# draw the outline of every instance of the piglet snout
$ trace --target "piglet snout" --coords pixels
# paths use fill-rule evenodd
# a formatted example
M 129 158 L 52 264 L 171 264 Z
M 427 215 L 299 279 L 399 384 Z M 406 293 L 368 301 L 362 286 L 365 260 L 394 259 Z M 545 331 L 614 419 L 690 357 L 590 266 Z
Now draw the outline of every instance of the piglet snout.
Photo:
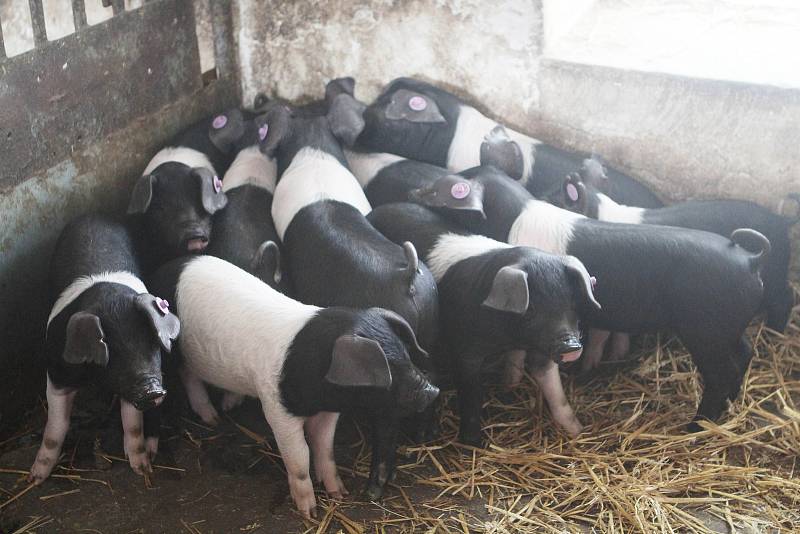
M 560 360 L 563 362 L 573 362 L 580 358 L 582 351 L 582 346 L 579 339 L 575 336 L 567 336 L 560 341 L 556 348 L 555 352 L 560 355 Z
M 428 383 L 419 392 L 416 397 L 416 405 L 415 407 L 417 412 L 423 412 L 431 405 L 438 396 L 440 391 L 438 387 Z
M 138 389 L 137 395 L 133 396 L 135 400 L 132 403 L 136 409 L 142 411 L 159 406 L 163 401 L 167 393 L 167 392 L 158 381 L 152 381 L 142 388 Z
M 193 253 L 198 252 L 202 252 L 207 247 L 208 243 L 208 238 L 204 236 L 198 236 L 190 238 L 186 242 L 186 248 L 188 252 Z

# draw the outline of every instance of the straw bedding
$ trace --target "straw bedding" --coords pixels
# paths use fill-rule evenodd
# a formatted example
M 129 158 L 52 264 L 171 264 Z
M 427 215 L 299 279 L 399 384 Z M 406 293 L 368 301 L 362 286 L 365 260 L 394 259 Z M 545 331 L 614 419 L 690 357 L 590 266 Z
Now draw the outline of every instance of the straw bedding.
M 406 448 L 408 462 L 399 468 L 398 486 L 384 502 L 385 519 L 368 525 L 348 518 L 359 505 L 351 499 L 337 503 L 323 499 L 322 521 L 308 524 L 310 532 L 324 532 L 331 525 L 346 532 L 658 532 L 800 532 L 800 405 L 800 319 L 797 308 L 784 337 L 753 326 L 754 357 L 741 394 L 719 425 L 708 422 L 700 434 L 686 434 L 684 429 L 694 413 L 701 389 L 689 356 L 677 341 L 653 336 L 639 352 L 639 364 L 579 386 L 575 379 L 566 379 L 567 394 L 587 430 L 578 438 L 570 439 L 556 429 L 533 382 L 529 377 L 511 393 L 494 386 L 488 399 L 485 424 L 489 440 L 486 451 L 455 445 L 458 425 L 453 392 L 445 394 L 441 439 L 431 444 Z M 410 483 L 431 487 L 431 497 L 424 502 L 411 500 L 404 488 Z M 369 469 L 368 448 L 362 442 L 353 470 L 365 477 Z
M 754 356 L 740 395 L 719 424 L 704 423 L 704 431 L 690 435 L 683 430 L 694 414 L 701 388 L 689 356 L 677 341 L 652 335 L 632 357 L 636 361 L 615 372 L 600 374 L 584 385 L 571 376 L 565 380 L 566 393 L 586 431 L 574 440 L 557 430 L 531 377 L 510 392 L 499 385 L 488 389 L 484 422 L 488 448 L 480 450 L 456 444 L 458 421 L 454 391 L 445 391 L 439 440 L 422 446 L 400 447 L 398 477 L 381 503 L 368 504 L 355 495 L 333 502 L 320 492 L 318 520 L 305 522 L 306 532 L 417 532 L 506 533 L 545 532 L 652 533 L 685 532 L 800 532 L 800 308 L 796 307 L 785 336 L 754 326 L 749 333 L 754 343 Z M 340 462 L 340 468 L 352 491 L 358 489 L 369 472 L 369 446 L 363 437 L 343 446 L 352 448 L 352 461 Z M 244 439 L 277 465 L 283 466 L 273 441 L 233 421 Z M 24 497 L 32 487 L 21 482 L 0 504 L 0 510 Z M 76 474 L 53 476 L 109 485 L 104 481 Z M 53 519 L 33 517 L 45 523 L 22 526 L 17 532 L 32 530 Z M 2 473 L 24 476 L 27 470 L 0 469 Z M 77 492 L 73 490 L 47 496 L 52 499 Z M 795 286 L 796 302 L 800 302 L 800 286 Z M 202 531 L 186 525 L 188 532 Z M 157 466 L 178 471 L 183 468 Z

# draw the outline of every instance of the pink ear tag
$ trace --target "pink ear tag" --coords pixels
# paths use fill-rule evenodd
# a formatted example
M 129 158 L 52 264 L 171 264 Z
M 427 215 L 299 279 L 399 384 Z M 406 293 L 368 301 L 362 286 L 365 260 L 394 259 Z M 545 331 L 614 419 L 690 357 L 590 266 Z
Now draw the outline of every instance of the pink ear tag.
M 268 132 L 268 126 L 269 125 L 265 124 L 259 128 L 258 133 L 259 138 L 262 142 L 266 137 Z
M 219 115 L 213 119 L 212 125 L 214 129 L 219 129 L 223 128 L 226 124 L 228 119 L 225 115 Z
M 470 187 L 468 183 L 464 182 L 459 182 L 454 184 L 451 188 L 451 196 L 456 199 L 463 199 L 467 197 L 470 193 Z
M 426 99 L 420 96 L 413 96 L 408 102 L 409 108 L 415 111 L 421 111 L 427 109 L 427 103 Z
M 572 202 L 577 202 L 579 197 L 579 195 L 576 186 L 572 183 L 568 183 L 566 186 L 566 191 L 567 195 Z
M 217 175 L 214 175 L 213 180 L 213 188 L 214 186 L 215 193 L 220 193 L 222 189 L 222 182 Z
M 166 315 L 170 312 L 169 308 L 169 304 L 167 300 L 157 297 L 156 296 L 155 302 L 157 306 L 158 310 L 162 315 Z
M 590 282 L 592 289 L 593 293 L 595 289 L 597 282 L 596 277 L 592 276 L 590 276 Z

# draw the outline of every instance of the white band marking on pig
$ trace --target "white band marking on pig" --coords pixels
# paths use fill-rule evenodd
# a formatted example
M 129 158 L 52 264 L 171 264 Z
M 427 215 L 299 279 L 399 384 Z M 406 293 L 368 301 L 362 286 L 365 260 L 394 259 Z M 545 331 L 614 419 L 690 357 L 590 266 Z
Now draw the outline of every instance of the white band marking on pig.
M 352 173 L 353 173 L 363 189 L 366 187 L 378 173 L 386 167 L 396 162 L 405 160 L 407 159 L 393 154 L 385 153 L 362 153 L 345 150 L 345 154 Z
M 202 380 L 231 392 L 260 398 L 270 424 L 293 417 L 284 408 L 280 398 L 279 384 L 286 353 L 297 334 L 321 308 L 300 303 L 276 291 L 257 278 L 229 263 L 211 256 L 203 256 L 188 263 L 181 275 L 176 288 L 177 306 L 181 313 L 181 328 L 180 345 L 187 369 Z
M 63 290 L 54 304 L 48 317 L 47 326 L 60 313 L 85 291 L 97 283 L 106 282 L 121 284 L 131 288 L 139 294 L 148 292 L 144 284 L 138 277 L 127 271 L 114 271 L 79 277 Z
M 513 246 L 479 235 L 461 235 L 450 233 L 442 235 L 438 238 L 428 257 L 426 264 L 438 283 L 451 266 L 467 258 L 479 255 L 491 250 L 509 248 Z
M 454 135 L 448 151 L 447 164 L 448 169 L 457 172 L 480 165 L 480 148 L 486 136 L 498 123 L 469 106 L 461 105 Z M 520 147 L 523 157 L 523 176 L 519 183 L 525 184 L 531 175 L 533 164 L 533 146 L 542 142 L 506 127 L 506 131 L 512 140 L 517 142 Z
M 215 174 L 217 173 L 207 156 L 202 152 L 186 147 L 165 147 L 158 152 L 150 161 L 141 175 L 149 174 L 160 165 L 167 162 L 175 162 L 182 163 L 192 168 L 199 167 L 203 167 L 209 169 Z
M 279 237 L 283 240 L 285 232 L 295 215 L 304 207 L 323 200 L 334 200 L 348 204 L 356 208 L 365 216 L 371 211 L 371 206 L 354 175 L 333 156 L 317 149 L 306 147 L 299 151 L 281 177 L 275 189 L 272 214 Z
M 586 219 L 583 215 L 577 214 L 538 200 L 529 200 L 513 224 L 509 232 L 508 243 L 516 245 L 531 246 L 550 253 L 563 255 L 567 253 L 568 247 L 572 237 L 575 219 Z
M 620 205 L 604 194 L 598 192 L 597 196 L 598 200 L 598 220 L 618 223 L 641 224 L 644 208 L 630 206 Z
M 238 154 L 223 178 L 223 191 L 227 191 L 240 186 L 248 184 L 263 188 L 274 194 L 277 178 L 277 165 L 275 159 L 267 156 L 255 145 L 241 150 Z

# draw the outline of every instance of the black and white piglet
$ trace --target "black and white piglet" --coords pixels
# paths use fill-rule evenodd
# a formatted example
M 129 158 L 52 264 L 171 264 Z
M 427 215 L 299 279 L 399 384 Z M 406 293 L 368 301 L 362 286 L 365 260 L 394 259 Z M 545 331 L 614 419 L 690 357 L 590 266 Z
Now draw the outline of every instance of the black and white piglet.
M 143 261 L 145 271 L 150 272 L 165 261 L 190 253 L 199 253 L 205 250 L 211 237 L 212 216 L 226 205 L 227 201 L 218 173 L 225 173 L 233 160 L 243 137 L 258 135 L 250 130 L 263 127 L 254 121 L 251 112 L 233 109 L 222 114 L 202 120 L 177 136 L 170 145 L 159 151 L 149 162 L 134 187 L 127 211 L 132 217 L 132 224 L 145 244 Z
M 566 173 L 579 170 L 591 160 L 588 155 L 565 151 L 513 130 L 505 130 L 492 120 L 451 93 L 429 83 L 411 78 L 398 78 L 386 86 L 378 98 L 364 112 L 365 128 L 357 140 L 359 150 L 390 153 L 448 168 L 452 171 L 459 171 L 479 165 L 484 152 L 486 139 L 504 139 L 510 136 L 502 145 L 502 150 L 493 150 L 491 163 L 522 183 L 532 194 L 544 198 L 558 191 Z M 612 185 L 612 197 L 622 203 L 647 207 L 658 207 L 664 205 L 651 191 L 633 178 L 608 167 L 606 171 Z
M 558 370 L 558 362 L 578 360 L 581 350 L 578 314 L 585 307 L 600 308 L 592 293 L 590 276 L 579 260 L 570 256 L 558 256 L 527 247 L 516 247 L 479 235 L 471 235 L 423 206 L 407 203 L 395 203 L 375 208 L 368 218 L 384 235 L 397 242 L 408 240 L 414 243 L 430 267 L 439 287 L 442 334 L 440 339 L 456 381 L 460 412 L 460 441 L 477 446 L 481 441 L 481 411 L 483 395 L 480 373 L 482 365 L 488 360 L 509 354 L 512 372 L 521 373 L 527 352 L 533 375 L 541 389 L 555 420 L 573 437 L 581 432 L 581 426 L 565 396 Z
M 383 153 L 368 153 L 346 150 L 345 152 L 350 169 L 361 185 L 368 200 L 373 207 L 391 203 L 408 201 L 410 191 L 418 188 L 425 187 L 437 179 L 450 174 L 448 170 L 431 164 L 404 158 L 393 154 Z
M 377 439 L 373 444 L 373 470 L 392 472 L 394 465 L 381 463 L 395 455 L 394 431 L 384 423 L 402 414 L 422 411 L 438 396 L 438 389 L 431 385 L 413 362 L 426 358 L 409 325 L 398 314 L 382 309 L 321 308 L 300 303 L 276 291 L 257 278 L 231 264 L 209 255 L 169 262 L 156 273 L 155 286 L 172 295 L 183 324 L 179 344 L 183 363 L 199 381 L 186 389 L 193 406 L 210 404 L 203 381 L 240 395 L 259 397 L 266 419 L 272 429 L 287 470 L 291 494 L 299 510 L 307 517 L 315 515 L 316 500 L 309 474 L 309 449 L 304 432 L 310 442 L 316 473 L 330 496 L 339 498 L 348 492 L 338 475 L 333 454 L 334 435 L 339 412 L 366 409 L 378 423 Z M 367 492 L 380 492 L 380 488 L 370 487 Z
M 744 331 L 758 310 L 763 291 L 759 271 L 769 252 L 769 241 L 761 234 L 751 229 L 737 229 L 729 239 L 707 232 L 682 228 L 609 223 L 593 220 L 533 198 L 525 188 L 494 167 L 479 167 L 439 179 L 429 187 L 417 191 L 411 196 L 420 204 L 441 209 L 474 231 L 512 244 L 532 246 L 556 254 L 575 255 L 599 281 L 595 295 L 603 310 L 588 310 L 584 321 L 591 327 L 610 331 L 635 333 L 673 329 L 691 353 L 704 381 L 704 391 L 696 418 L 717 419 L 725 408 L 726 401 L 735 399 L 751 357 L 750 347 L 743 338 Z M 746 244 L 759 251 L 751 253 L 739 244 Z
M 42 443 L 28 478 L 38 484 L 47 478 L 56 464 L 68 429 L 73 402 L 78 389 L 90 383 L 97 383 L 120 396 L 125 452 L 134 471 L 140 474 L 152 471 L 150 463 L 158 448 L 158 423 L 142 413 L 159 405 L 166 394 L 162 384 L 161 351 L 169 352 L 181 326 L 177 317 L 170 312 L 167 302 L 148 293 L 140 278 L 140 270 L 134 251 L 134 242 L 127 228 L 119 222 L 99 216 L 83 216 L 66 225 L 58 241 L 51 261 L 51 296 L 53 303 L 46 330 L 45 354 L 47 370 L 47 386 L 48 416 Z
M 412 325 L 423 347 L 431 347 L 436 336 L 437 300 L 434 280 L 427 268 L 419 262 L 413 244 L 396 245 L 371 226 L 365 217 L 372 209 L 358 182 L 348 168 L 341 143 L 350 144 L 364 125 L 361 121 L 362 105 L 351 96 L 352 82 L 346 79 L 330 81 L 328 92 L 328 111 L 326 115 L 295 114 L 286 107 L 278 106 L 269 112 L 269 131 L 261 149 L 269 156 L 276 158 L 279 176 L 271 211 L 278 234 L 283 242 L 298 300 L 319 305 L 341 305 L 357 307 L 380 306 L 397 312 Z M 330 90 L 331 85 L 342 87 L 338 92 Z
M 784 330 L 793 306 L 793 293 L 788 284 L 788 269 L 791 253 L 789 231 L 792 225 L 797 223 L 799 219 L 780 216 L 753 202 L 738 200 L 705 200 L 691 201 L 657 209 L 646 209 L 618 204 L 604 193 L 608 184 L 601 178 L 600 182 L 583 180 L 580 175 L 572 174 L 564 181 L 560 198 L 560 205 L 565 208 L 602 221 L 623 223 L 673 226 L 707 231 L 727 237 L 736 229 L 744 227 L 751 228 L 761 233 L 769 239 L 771 247 L 769 256 L 765 261 L 761 274 L 764 285 L 763 307 L 766 312 L 766 325 L 776 331 Z
M 352 97 L 352 79 L 330 81 L 326 90 L 326 112 L 323 116 L 304 112 L 296 115 L 286 106 L 276 106 L 268 112 L 268 132 L 261 149 L 278 163 L 278 179 L 272 207 L 273 220 L 287 256 L 290 275 L 298 300 L 319 306 L 380 307 L 395 311 L 410 324 L 423 348 L 429 351 L 435 342 L 438 326 L 438 302 L 434 277 L 419 260 L 412 244 L 396 245 L 381 234 L 364 217 L 371 209 L 362 189 L 348 168 L 341 144 L 350 145 L 363 127 L 361 116 L 364 107 Z M 374 456 L 368 492 L 372 498 L 378 497 L 394 471 L 394 449 Z M 376 442 L 386 441 L 382 433 L 391 433 L 393 442 L 397 422 L 382 416 L 373 422 Z
M 280 252 L 280 242 L 271 214 L 273 198 L 277 177 L 276 161 L 261 152 L 259 144 L 266 137 L 268 129 L 264 115 L 253 119 L 253 127 L 242 137 L 236 157 L 223 178 L 222 189 L 227 198 L 227 207 L 214 213 L 210 244 L 206 250 L 207 254 L 221 258 L 255 275 L 274 288 L 289 295 L 289 286 L 285 263 Z

